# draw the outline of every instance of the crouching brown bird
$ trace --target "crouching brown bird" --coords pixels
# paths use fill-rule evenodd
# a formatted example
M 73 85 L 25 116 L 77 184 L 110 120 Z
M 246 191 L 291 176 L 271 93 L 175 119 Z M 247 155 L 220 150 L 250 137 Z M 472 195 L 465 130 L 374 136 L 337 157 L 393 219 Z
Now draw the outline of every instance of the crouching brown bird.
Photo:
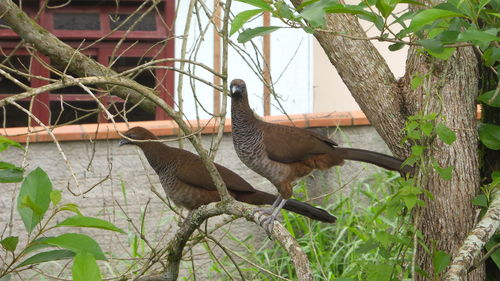
M 409 172 L 409 167 L 401 168 L 403 161 L 387 155 L 371 151 L 359 149 L 338 147 L 336 142 L 324 136 L 305 129 L 268 123 L 256 118 L 249 104 L 247 90 L 244 80 L 236 79 L 230 83 L 232 129 L 233 143 L 237 154 L 243 163 L 255 172 L 268 179 L 277 189 L 280 194 L 270 210 L 266 210 L 271 215 L 265 223 L 272 228 L 272 223 L 282 207 L 292 195 L 292 183 L 296 180 L 307 175 L 315 169 L 324 170 L 337 165 L 342 165 L 346 159 L 370 163 L 391 170 L 399 171 L 405 173 Z
M 149 163 L 158 175 L 166 194 L 175 204 L 191 210 L 210 203 L 220 201 L 220 196 L 207 170 L 200 157 L 188 151 L 168 146 L 158 141 L 156 136 L 143 127 L 133 127 L 123 134 L 130 139 L 123 138 L 119 143 L 120 146 L 130 144 L 141 148 Z M 237 174 L 218 164 L 214 164 L 226 185 L 229 192 L 236 200 L 250 204 L 257 205 L 271 204 L 276 200 L 277 196 L 257 190 Z M 296 200 L 289 200 L 282 208 L 319 221 L 333 223 L 337 219 L 326 211 Z

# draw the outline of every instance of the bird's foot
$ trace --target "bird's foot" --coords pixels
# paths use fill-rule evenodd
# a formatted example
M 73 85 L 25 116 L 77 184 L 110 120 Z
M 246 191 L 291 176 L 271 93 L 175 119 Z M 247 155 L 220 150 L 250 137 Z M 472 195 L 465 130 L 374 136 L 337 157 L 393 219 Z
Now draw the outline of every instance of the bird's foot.
M 274 210 L 273 208 L 257 208 L 253 211 L 253 215 L 256 215 L 254 214 L 259 213 L 261 217 L 262 215 L 263 214 L 269 216 L 271 216 Z
M 274 209 L 272 208 L 259 208 L 254 211 L 254 214 L 259 213 L 259 224 L 263 227 L 270 239 L 271 237 L 272 232 L 274 225 L 274 221 L 276 220 L 276 216 L 274 215 L 273 217 Z
M 271 238 L 272 231 L 274 226 L 274 221 L 275 223 L 276 218 L 272 216 L 267 216 L 261 220 L 260 223 L 266 232 L 269 238 Z

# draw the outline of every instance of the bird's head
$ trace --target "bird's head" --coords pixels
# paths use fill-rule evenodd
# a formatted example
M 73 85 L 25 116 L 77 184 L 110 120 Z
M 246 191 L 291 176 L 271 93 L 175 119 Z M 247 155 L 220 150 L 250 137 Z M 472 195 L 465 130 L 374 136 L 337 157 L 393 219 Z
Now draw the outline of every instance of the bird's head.
M 234 79 L 230 84 L 230 94 L 231 98 L 240 98 L 247 94 L 247 92 L 246 85 L 244 81 L 240 79 Z
M 158 138 L 152 133 L 148 130 L 142 127 L 134 127 L 122 134 L 128 138 L 122 138 L 119 143 L 119 146 L 127 145 L 128 144 L 132 144 L 137 145 L 141 143 L 142 142 L 137 142 L 133 140 L 137 140 L 141 141 L 148 140 L 157 140 Z

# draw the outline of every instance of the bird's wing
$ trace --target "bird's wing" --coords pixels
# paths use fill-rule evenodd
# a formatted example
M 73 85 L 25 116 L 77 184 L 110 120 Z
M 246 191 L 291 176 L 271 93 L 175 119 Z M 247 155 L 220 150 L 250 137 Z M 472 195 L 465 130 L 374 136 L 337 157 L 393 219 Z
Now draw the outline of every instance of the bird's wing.
M 179 151 L 179 157 L 176 169 L 176 177 L 181 181 L 192 186 L 208 190 L 216 190 L 215 184 L 213 182 L 207 169 L 199 156 L 185 150 L 175 149 Z M 215 165 L 227 187 L 229 191 L 242 192 L 252 192 L 256 190 L 246 181 L 238 175 L 225 167 L 215 163 Z
M 316 155 L 328 153 L 332 151 L 332 147 L 337 145 L 333 140 L 308 130 L 300 128 L 267 123 L 261 123 L 265 148 L 269 158 L 275 161 L 283 163 L 290 163 L 304 160 Z

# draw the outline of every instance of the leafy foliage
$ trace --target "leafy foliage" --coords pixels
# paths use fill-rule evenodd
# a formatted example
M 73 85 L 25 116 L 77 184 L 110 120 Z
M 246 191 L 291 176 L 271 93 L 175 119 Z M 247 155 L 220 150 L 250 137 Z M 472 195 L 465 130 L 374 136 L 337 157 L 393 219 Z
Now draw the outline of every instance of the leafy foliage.
M 27 231 L 31 233 L 35 227 L 39 224 L 48 208 L 50 203 L 50 198 L 49 196 L 52 190 L 52 184 L 46 173 L 41 168 L 37 168 L 30 173 L 24 180 L 20 190 L 17 202 L 17 207 Z
M 4 267 L 0 273 L 0 280 L 10 280 L 12 272 L 42 263 L 66 259 L 73 259 L 72 276 L 74 280 L 85 280 L 92 281 L 102 280 L 96 260 L 107 260 L 98 243 L 88 235 L 75 233 L 64 233 L 55 237 L 45 236 L 50 229 L 62 227 L 87 227 L 113 231 L 120 233 L 125 232 L 108 221 L 82 215 L 77 204 L 71 203 L 62 203 L 62 192 L 58 190 L 53 190 L 51 181 L 45 171 L 40 168 L 31 171 L 27 176 L 23 178 L 23 169 L 17 167 L 13 164 L 5 162 L 0 162 L 0 182 L 22 182 L 17 199 L 17 210 L 22 219 L 28 234 L 26 243 L 22 248 L 18 245 L 20 240 L 18 236 L 11 236 L 3 238 L 0 242 L 3 250 L 11 252 L 12 262 Z M 57 213 L 68 211 L 77 214 L 56 224 L 52 223 Z M 0 152 L 11 146 L 22 148 L 19 144 L 0 136 Z M 53 247 L 62 248 L 45 251 L 40 250 Z M 13 171 L 17 169 L 17 173 L 13 175 Z M 6 171 L 10 171 L 11 175 L 7 175 Z M 33 251 L 37 252 L 30 256 Z M 47 212 L 51 215 L 46 216 Z

